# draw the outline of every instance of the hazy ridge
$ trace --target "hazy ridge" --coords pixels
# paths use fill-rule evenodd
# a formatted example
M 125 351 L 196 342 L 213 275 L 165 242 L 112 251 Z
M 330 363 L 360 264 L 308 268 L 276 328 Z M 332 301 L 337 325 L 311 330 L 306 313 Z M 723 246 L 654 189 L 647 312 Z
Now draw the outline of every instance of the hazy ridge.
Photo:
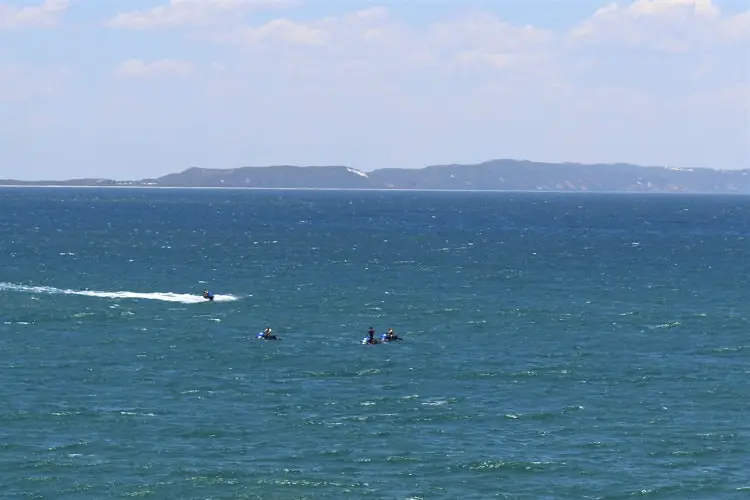
M 156 178 L 127 181 L 93 178 L 45 181 L 0 180 L 0 184 L 15 186 L 124 186 L 257 188 L 340 189 L 386 189 L 540 191 L 613 192 L 750 193 L 750 169 L 736 170 L 722 170 L 703 168 L 646 167 L 629 164 L 599 164 L 549 163 L 501 159 L 475 164 L 435 165 L 417 169 L 395 168 L 383 168 L 367 172 L 346 166 L 298 166 L 284 165 L 227 169 L 190 168 L 184 171 Z

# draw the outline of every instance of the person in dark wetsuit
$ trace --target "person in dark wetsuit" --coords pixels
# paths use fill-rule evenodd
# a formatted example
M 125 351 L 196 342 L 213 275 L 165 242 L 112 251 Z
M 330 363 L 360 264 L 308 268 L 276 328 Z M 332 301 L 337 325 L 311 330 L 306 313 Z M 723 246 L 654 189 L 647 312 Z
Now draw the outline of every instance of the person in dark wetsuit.
M 373 344 L 375 344 L 376 343 L 374 338 L 375 332 L 374 328 L 373 327 L 370 327 L 369 331 L 368 329 L 368 343 Z

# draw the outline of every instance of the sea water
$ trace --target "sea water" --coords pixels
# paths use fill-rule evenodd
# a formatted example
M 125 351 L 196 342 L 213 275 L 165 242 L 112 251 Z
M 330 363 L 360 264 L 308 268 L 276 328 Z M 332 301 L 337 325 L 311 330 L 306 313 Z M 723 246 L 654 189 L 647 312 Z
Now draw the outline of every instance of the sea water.
M 21 189 L 0 189 L 0 494 L 3 498 L 398 499 L 556 499 L 631 498 L 720 499 L 750 496 L 750 197 L 724 196 L 402 192 L 107 189 Z M 391 328 L 405 340 L 388 344 L 360 345 L 370 325 L 380 334 Z M 281 340 L 256 340 L 255 335 L 268 326 Z M 204 289 L 217 295 L 212 303 L 200 297 Z

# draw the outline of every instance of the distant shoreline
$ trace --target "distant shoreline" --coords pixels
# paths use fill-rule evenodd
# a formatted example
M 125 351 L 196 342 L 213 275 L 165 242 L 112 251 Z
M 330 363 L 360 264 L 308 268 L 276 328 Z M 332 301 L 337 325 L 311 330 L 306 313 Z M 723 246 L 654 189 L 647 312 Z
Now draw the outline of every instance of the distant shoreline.
M 347 192 L 415 192 L 438 193 L 468 193 L 479 194 L 483 193 L 500 194 L 554 194 L 577 195 L 616 195 L 631 196 L 635 195 L 664 196 L 750 196 L 750 193 L 738 192 L 707 192 L 627 191 L 582 191 L 560 190 L 516 190 L 466 189 L 462 190 L 454 189 L 400 188 L 330 188 L 248 187 L 234 186 L 226 187 L 204 186 L 164 186 L 110 185 L 99 186 L 83 185 L 8 185 L 0 184 L 0 189 L 6 188 L 13 189 L 106 189 L 161 190 L 202 190 L 225 191 L 324 191 Z
M 605 164 L 549 163 L 521 160 L 498 159 L 476 164 L 458 164 L 432 165 L 417 169 L 381 168 L 365 172 L 348 166 L 305 166 L 283 165 L 218 169 L 192 167 L 180 172 L 153 178 L 118 180 L 95 177 L 84 177 L 60 180 L 34 180 L 0 179 L 0 186 L 7 188 L 55 188 L 182 189 L 213 189 L 275 191 L 449 192 L 524 193 L 540 192 L 557 193 L 644 194 L 750 194 L 750 169 L 722 170 L 702 167 L 690 168 L 643 166 L 621 163 Z

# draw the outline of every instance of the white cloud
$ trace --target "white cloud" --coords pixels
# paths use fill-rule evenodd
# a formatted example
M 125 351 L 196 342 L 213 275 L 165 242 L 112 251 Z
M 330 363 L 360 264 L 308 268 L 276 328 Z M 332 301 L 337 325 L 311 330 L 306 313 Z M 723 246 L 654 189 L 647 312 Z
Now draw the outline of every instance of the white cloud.
M 475 69 L 507 70 L 524 66 L 535 71 L 540 63 L 549 57 L 557 36 L 552 32 L 530 26 L 514 26 L 491 14 L 479 14 L 431 24 L 423 28 L 414 27 L 392 16 L 384 7 L 374 7 L 341 15 L 301 21 L 286 19 L 276 19 L 260 25 L 245 25 L 207 33 L 207 39 L 218 43 L 238 46 L 257 56 L 264 54 L 275 59 L 280 67 L 293 67 L 296 73 L 307 71 L 315 73 L 388 73 L 401 72 L 412 73 L 428 69 L 443 72 L 462 72 Z
M 737 53 L 722 50 L 747 50 L 749 11 L 735 16 L 724 15 L 710 0 L 638 0 L 625 6 L 613 2 L 567 32 L 556 32 L 531 26 L 517 26 L 489 13 L 475 13 L 421 26 L 406 23 L 379 6 L 346 14 L 306 20 L 280 18 L 252 26 L 235 19 L 220 27 L 204 27 L 203 40 L 245 49 L 234 62 L 226 59 L 224 72 L 204 76 L 204 89 L 240 98 L 249 91 L 247 82 L 259 79 L 277 82 L 305 82 L 298 95 L 314 94 L 316 103 L 328 98 L 332 107 L 352 96 L 367 94 L 367 99 L 390 99 L 389 106 L 410 106 L 409 102 L 433 96 L 435 107 L 455 110 L 467 106 L 479 113 L 501 114 L 508 106 L 517 106 L 519 102 L 546 102 L 574 115 L 573 108 L 589 113 L 648 117 L 648 113 L 671 112 L 683 105 L 725 102 L 729 94 L 740 104 L 748 95 L 736 90 L 747 84 L 747 63 L 736 59 Z M 618 51 L 634 47 L 657 49 L 650 54 Z M 224 9 L 247 4 L 238 0 L 225 4 Z M 218 4 L 205 0 L 204 9 L 218 9 Z
M 437 52 L 443 64 L 454 65 L 458 71 L 472 66 L 498 70 L 516 70 L 522 67 L 529 69 L 538 68 L 540 64 L 547 64 L 553 44 L 557 37 L 552 32 L 530 26 L 515 26 L 491 15 L 476 15 L 466 18 L 434 24 L 427 29 L 423 39 L 425 45 L 424 50 Z
M 352 44 L 344 47 L 342 43 L 359 43 L 373 35 L 372 29 L 382 29 L 388 25 L 388 12 L 382 8 L 372 8 L 338 16 L 334 16 L 306 21 L 293 21 L 285 18 L 275 19 L 259 26 L 237 26 L 225 32 L 217 33 L 214 39 L 218 42 L 243 46 L 247 48 L 261 48 L 276 44 L 284 46 L 291 46 L 296 45 L 325 47 L 331 49 L 353 48 Z
M 188 61 L 184 61 L 171 59 L 164 59 L 147 62 L 139 59 L 130 59 L 120 64 L 116 70 L 117 75 L 123 77 L 147 77 L 167 75 L 186 76 L 192 73 L 194 69 L 194 64 Z
M 296 72 L 307 71 L 316 72 L 354 70 L 386 72 L 394 70 L 415 71 L 429 69 L 452 72 L 475 70 L 527 71 L 530 76 L 552 78 L 571 71 L 564 65 L 596 67 L 596 60 L 584 61 L 587 56 L 577 51 L 600 47 L 647 47 L 668 52 L 682 52 L 707 48 L 721 44 L 741 43 L 750 40 L 750 12 L 727 17 L 709 0 L 638 0 L 626 6 L 614 3 L 600 9 L 568 33 L 555 32 L 530 26 L 516 26 L 490 14 L 477 14 L 450 19 L 425 26 L 412 26 L 390 15 L 385 8 L 375 7 L 347 14 L 308 20 L 278 18 L 259 25 L 243 24 L 243 19 L 234 14 L 250 8 L 275 4 L 281 5 L 284 0 L 172 0 L 170 4 L 148 10 L 120 14 L 109 22 L 111 26 L 134 28 L 184 26 L 202 24 L 205 29 L 200 36 L 204 40 L 248 49 L 257 56 L 275 57 L 280 67 L 294 67 Z M 712 64 L 705 60 L 699 64 L 706 67 Z
M 233 21 L 237 15 L 254 9 L 286 5 L 288 0 L 170 0 L 168 4 L 147 9 L 135 11 L 119 13 L 107 23 L 111 27 L 131 29 L 180 28 L 205 26 Z
M 477 14 L 468 17 L 432 24 L 427 30 L 427 42 L 436 46 L 449 48 L 475 50 L 479 49 L 492 52 L 501 52 L 525 50 L 547 44 L 555 39 L 551 32 L 531 26 L 515 26 L 489 14 Z
M 265 53 L 276 58 L 280 66 L 295 66 L 297 72 L 306 68 L 316 72 L 356 68 L 367 71 L 400 69 L 404 71 L 431 69 L 459 73 L 474 70 L 528 71 L 529 76 L 552 78 L 587 65 L 595 71 L 597 55 L 580 52 L 592 49 L 649 48 L 672 53 L 717 49 L 727 44 L 735 44 L 735 49 L 750 40 L 750 12 L 727 17 L 709 0 L 638 0 L 627 6 L 611 3 L 568 32 L 555 32 L 530 26 L 516 26 L 490 14 L 478 14 L 450 19 L 420 27 L 410 25 L 390 15 L 386 8 L 376 7 L 343 15 L 308 20 L 276 19 L 260 25 L 229 24 L 220 29 L 204 32 L 206 40 L 243 47 L 257 54 Z M 709 66 L 712 62 L 704 59 L 695 65 Z
M 46 0 L 38 4 L 25 6 L 15 6 L 4 3 L 0 3 L 0 29 L 16 29 L 36 27 L 50 27 L 56 25 L 59 17 L 69 6 L 69 0 Z
M 719 44 L 727 44 L 750 40 L 750 11 L 735 16 L 724 16 L 718 7 L 709 0 L 638 0 L 624 7 L 614 2 L 600 9 L 590 18 L 575 28 L 570 34 L 570 39 L 573 43 L 596 45 L 604 43 L 611 43 L 633 48 L 648 48 L 668 52 L 684 52 L 694 49 Z

